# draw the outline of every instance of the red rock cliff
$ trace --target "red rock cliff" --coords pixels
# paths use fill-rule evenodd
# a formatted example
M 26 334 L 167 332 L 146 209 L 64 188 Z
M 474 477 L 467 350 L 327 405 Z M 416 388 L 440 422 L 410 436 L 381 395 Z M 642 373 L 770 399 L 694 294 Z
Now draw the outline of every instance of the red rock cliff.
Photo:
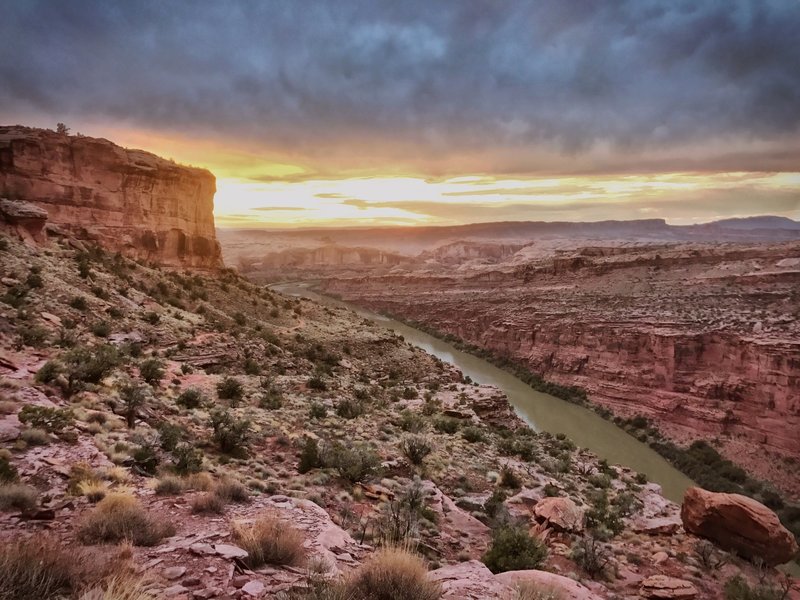
M 94 240 L 109 249 L 121 251 L 129 256 L 151 260 L 165 265 L 206 268 L 221 267 L 221 255 L 214 228 L 213 201 L 216 185 L 214 176 L 207 170 L 178 165 L 147 152 L 122 148 L 105 139 L 59 134 L 53 131 L 15 126 L 0 126 L 0 198 L 31 202 L 48 212 L 48 224 L 76 236 Z

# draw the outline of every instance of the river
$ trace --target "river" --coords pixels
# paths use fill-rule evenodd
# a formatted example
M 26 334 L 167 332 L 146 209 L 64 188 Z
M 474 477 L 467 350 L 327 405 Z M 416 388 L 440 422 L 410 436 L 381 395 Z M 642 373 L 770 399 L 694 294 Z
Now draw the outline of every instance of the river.
M 535 390 L 516 377 L 484 360 L 455 348 L 450 344 L 402 323 L 352 305 L 312 291 L 307 283 L 273 284 L 272 289 L 288 295 L 305 297 L 324 304 L 346 308 L 402 336 L 410 343 L 457 367 L 466 375 L 478 383 L 495 386 L 504 392 L 520 417 L 534 430 L 564 434 L 578 445 L 584 447 L 613 464 L 624 465 L 647 475 L 648 479 L 661 485 L 664 496 L 680 504 L 686 489 L 694 484 L 691 480 L 668 463 L 664 458 L 617 426 L 585 408 Z

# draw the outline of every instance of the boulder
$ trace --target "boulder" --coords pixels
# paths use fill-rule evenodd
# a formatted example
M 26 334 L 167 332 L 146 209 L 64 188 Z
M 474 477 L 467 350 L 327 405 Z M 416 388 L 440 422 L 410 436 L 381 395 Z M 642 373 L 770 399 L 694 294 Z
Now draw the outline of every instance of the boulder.
M 557 530 L 577 533 L 583 531 L 584 525 L 584 511 L 575 504 L 571 499 L 563 497 L 548 497 L 539 501 L 534 508 L 534 515 L 537 521 L 541 522 L 550 527 Z
M 685 530 L 696 535 L 709 539 L 725 550 L 734 551 L 745 557 L 754 558 L 760 557 L 767 564 L 772 566 L 785 563 L 792 559 L 798 551 L 798 545 L 793 535 L 782 525 L 774 512 L 759 502 L 742 495 L 710 492 L 694 486 L 686 492 L 681 511 L 681 516 Z
M 442 591 L 442 600 L 506 600 L 511 594 L 511 588 L 496 579 L 489 569 L 477 559 L 446 566 L 429 572 L 429 579 L 440 583 Z
M 23 240 L 40 243 L 45 241 L 47 237 L 44 228 L 48 215 L 47 211 L 29 202 L 0 198 L 0 224 L 7 230 Z
M 505 572 L 495 575 L 495 579 L 513 589 L 523 582 L 531 582 L 545 590 L 551 590 L 557 593 L 562 600 L 602 600 L 603 597 L 597 594 L 582 584 L 567 577 L 540 570 L 522 570 Z
M 698 592 L 694 585 L 687 581 L 663 575 L 653 575 L 642 581 L 640 592 L 643 597 L 652 599 L 663 600 L 690 600 L 697 597 Z

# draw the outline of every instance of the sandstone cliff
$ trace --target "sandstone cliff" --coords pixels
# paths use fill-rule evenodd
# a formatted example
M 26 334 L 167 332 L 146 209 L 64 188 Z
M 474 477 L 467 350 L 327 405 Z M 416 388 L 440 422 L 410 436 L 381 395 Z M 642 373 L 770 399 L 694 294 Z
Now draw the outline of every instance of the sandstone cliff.
M 170 266 L 213 268 L 221 265 L 221 255 L 214 228 L 213 199 L 216 189 L 214 176 L 206 170 L 178 165 L 147 152 L 122 148 L 105 139 L 59 134 L 53 131 L 15 126 L 0 126 L 0 197 L 15 202 L 29 202 L 46 210 L 49 229 L 96 241 L 106 248 L 118 250 L 131 257 L 146 259 Z

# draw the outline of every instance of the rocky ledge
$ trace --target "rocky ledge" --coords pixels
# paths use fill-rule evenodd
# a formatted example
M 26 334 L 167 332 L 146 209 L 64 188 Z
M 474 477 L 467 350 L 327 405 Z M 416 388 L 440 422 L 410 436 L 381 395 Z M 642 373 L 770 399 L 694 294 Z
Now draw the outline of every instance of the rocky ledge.
M 214 176 L 207 170 L 179 165 L 144 151 L 123 148 L 105 139 L 61 134 L 48 130 L 14 126 L 0 126 L 0 196 L 3 200 L 3 228 L 21 232 L 20 224 L 6 215 L 31 212 L 12 205 L 34 206 L 46 210 L 47 224 L 44 231 L 64 233 L 96 242 L 106 248 L 120 251 L 128 256 L 171 266 L 210 268 L 221 266 L 221 255 L 214 228 L 213 201 L 216 185 Z M 27 239 L 36 239 L 43 234 L 42 223 L 32 223 L 28 218 L 22 226 Z

